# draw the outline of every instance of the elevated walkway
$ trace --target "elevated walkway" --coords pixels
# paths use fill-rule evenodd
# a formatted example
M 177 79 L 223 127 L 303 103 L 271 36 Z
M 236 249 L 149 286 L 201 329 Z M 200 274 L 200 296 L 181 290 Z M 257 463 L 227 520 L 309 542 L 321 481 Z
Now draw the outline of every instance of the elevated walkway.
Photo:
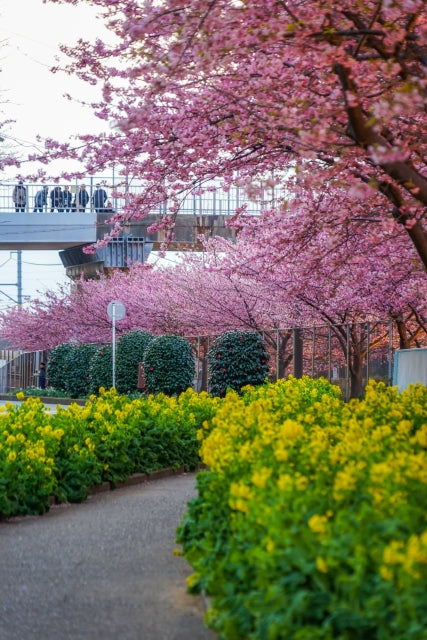
M 0 212 L 0 250 L 16 249 L 21 250 L 60 250 L 80 244 L 93 243 L 97 240 L 97 213 L 38 213 L 7 211 L 9 212 Z
M 110 232 L 112 228 L 106 221 L 111 217 L 111 213 L 79 212 L 60 213 L 56 212 L 34 213 L 30 212 L 0 211 L 0 250 L 60 250 L 86 244 L 92 244 Z M 200 249 L 199 235 L 212 236 L 216 235 L 232 239 L 235 233 L 226 227 L 227 215 L 199 215 L 179 214 L 175 228 L 175 239 L 169 248 L 173 250 Z M 164 238 L 161 232 L 150 234 L 146 229 L 161 219 L 161 214 L 147 216 L 144 220 L 130 223 L 123 232 L 126 237 L 143 238 L 152 245 L 153 250 L 158 250 Z
M 58 250 L 67 273 L 72 278 L 77 278 L 83 273 L 88 277 L 96 277 L 96 273 L 116 268 L 127 268 L 132 261 L 145 261 L 151 251 L 157 251 L 163 248 L 164 232 L 148 233 L 148 229 L 168 212 L 167 203 L 163 203 L 147 217 L 140 221 L 132 221 L 125 226 L 119 238 L 108 247 L 98 250 L 95 255 L 90 256 L 84 252 L 84 247 L 102 239 L 112 231 L 112 226 L 107 222 L 115 212 L 121 212 L 131 196 L 140 193 L 143 187 L 123 178 L 119 186 L 114 175 L 107 177 L 88 177 L 67 187 L 76 201 L 84 183 L 89 198 L 85 212 L 69 210 L 59 210 L 66 200 L 56 202 L 58 208 L 52 209 L 54 203 L 51 197 L 54 185 L 48 185 L 48 196 L 42 211 L 33 211 L 36 195 L 45 185 L 39 184 L 23 184 L 26 195 L 21 211 L 16 211 L 13 196 L 16 184 L 11 182 L 0 183 L 0 250 Z M 233 240 L 236 233 L 227 227 L 227 222 L 239 206 L 245 204 L 250 215 L 259 215 L 266 192 L 258 203 L 245 201 L 238 187 L 224 191 L 214 183 L 214 187 L 200 195 L 195 191 L 184 197 L 174 228 L 174 240 L 166 245 L 169 251 L 199 251 L 203 248 L 199 238 L 218 236 Z M 93 210 L 97 201 L 95 195 L 98 184 L 106 191 L 108 199 L 105 204 L 109 209 L 100 213 Z

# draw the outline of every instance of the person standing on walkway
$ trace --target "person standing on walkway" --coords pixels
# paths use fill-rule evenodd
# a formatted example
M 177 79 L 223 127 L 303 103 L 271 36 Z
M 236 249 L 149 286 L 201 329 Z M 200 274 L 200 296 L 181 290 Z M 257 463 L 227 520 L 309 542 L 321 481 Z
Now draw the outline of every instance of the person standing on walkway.
M 96 184 L 96 189 L 93 194 L 92 201 L 94 210 L 98 213 L 105 210 L 105 203 L 107 199 L 107 195 L 106 191 L 102 188 L 100 184 Z
M 53 212 L 55 208 L 59 211 L 57 212 L 62 212 L 63 210 L 63 200 L 62 191 L 60 186 L 57 186 L 52 189 L 50 193 L 51 205 L 51 212 Z
M 48 187 L 46 184 L 43 188 L 36 193 L 34 203 L 34 212 L 43 212 L 43 209 L 47 206 Z
M 27 191 L 21 179 L 15 187 L 12 194 L 12 198 L 15 205 L 15 212 L 24 212 L 27 200 Z
M 72 194 L 70 191 L 70 187 L 67 185 L 65 185 L 62 194 L 64 210 L 66 212 L 70 212 L 72 205 Z
M 44 362 L 40 362 L 39 373 L 39 386 L 42 390 L 46 388 L 46 367 Z
M 86 206 L 88 205 L 89 199 L 89 195 L 87 191 L 86 190 L 86 185 L 82 184 L 80 187 L 76 200 L 76 205 L 77 211 L 80 211 L 85 212 Z

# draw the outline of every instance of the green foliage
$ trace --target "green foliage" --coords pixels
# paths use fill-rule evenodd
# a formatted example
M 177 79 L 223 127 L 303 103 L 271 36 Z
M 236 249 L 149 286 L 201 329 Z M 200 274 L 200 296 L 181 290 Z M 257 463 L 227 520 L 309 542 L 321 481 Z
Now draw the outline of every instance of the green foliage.
M 100 347 L 92 344 L 77 344 L 72 346 L 72 349 L 67 353 L 66 358 L 65 387 L 72 398 L 77 398 L 89 395 L 89 369 L 91 360 Z
M 75 402 L 65 409 L 59 406 L 53 415 L 48 414 L 39 398 L 30 398 L 18 406 L 7 403 L 0 415 L 0 516 L 6 516 L 31 513 L 42 513 L 49 508 L 49 496 L 53 495 L 58 502 L 68 501 L 79 502 L 85 499 L 91 486 L 107 481 L 113 486 L 135 472 L 144 473 L 169 467 L 190 470 L 198 465 L 198 433 L 204 421 L 213 414 L 218 401 L 207 394 L 196 394 L 191 388 L 177 398 L 162 394 L 130 400 L 127 396 L 120 396 L 114 390 L 91 396 L 84 406 L 79 406 Z M 17 394 L 18 400 L 23 400 L 23 394 Z
M 239 330 L 225 332 L 215 340 L 207 355 L 208 360 L 209 386 L 211 394 L 223 397 L 229 388 L 239 392 L 246 385 L 259 385 L 263 383 L 268 375 L 269 369 L 268 363 L 269 357 L 260 335 L 256 332 Z
M 168 395 L 179 394 L 192 386 L 195 373 L 195 361 L 190 343 L 180 336 L 163 335 L 152 339 L 146 348 L 143 361 L 145 378 L 145 389 L 149 394 L 164 393 Z
M 31 398 L 20 407 L 7 402 L 0 416 L 0 515 L 7 516 L 45 513 L 49 508 L 49 497 L 56 489 L 56 478 L 53 472 L 54 459 L 58 451 L 61 434 L 51 428 L 49 416 L 44 412 L 44 407 L 38 398 Z M 23 394 L 17 394 L 20 399 Z
M 68 374 L 68 358 L 73 349 L 74 345 L 70 343 L 64 343 L 55 347 L 50 351 L 47 363 L 47 379 L 50 386 L 62 391 L 66 391 L 67 387 L 66 383 Z
M 139 363 L 143 362 L 145 349 L 154 336 L 148 332 L 137 330 L 126 333 L 118 339 L 117 344 L 116 379 L 116 388 L 119 393 L 129 394 L 137 390 L 138 386 L 138 381 Z
M 112 345 L 104 345 L 97 350 L 93 355 L 90 361 L 89 367 L 88 388 L 90 393 L 98 394 L 100 388 L 102 387 L 108 389 L 112 386 Z
M 200 455 L 208 470 L 198 474 L 198 497 L 193 500 L 177 536 L 195 573 L 188 579 L 191 591 L 206 590 L 213 606 L 206 619 L 224 640 L 248 639 L 255 640 L 424 640 L 427 627 L 426 591 L 427 575 L 427 530 L 425 517 L 427 426 L 427 388 L 418 384 L 401 393 L 381 383 L 368 384 L 365 399 L 345 403 L 338 398 L 339 390 L 325 380 L 290 379 L 244 389 L 242 396 L 231 390 L 218 406 L 210 425 L 204 425 Z
M 26 396 L 39 397 L 65 398 L 70 398 L 68 393 L 64 391 L 59 390 L 50 386 L 44 389 L 37 387 L 33 386 L 18 390 L 15 394 L 21 392 Z

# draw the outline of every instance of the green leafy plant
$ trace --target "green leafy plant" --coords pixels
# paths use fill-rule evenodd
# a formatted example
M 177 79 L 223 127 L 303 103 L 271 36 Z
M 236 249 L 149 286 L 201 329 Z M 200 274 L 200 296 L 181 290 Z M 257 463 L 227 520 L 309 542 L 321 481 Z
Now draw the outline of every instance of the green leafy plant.
M 345 403 L 338 398 L 339 389 L 323 379 L 290 379 L 244 389 L 241 396 L 229 390 L 208 426 L 202 430 L 201 456 L 208 469 L 198 475 L 198 496 L 190 503 L 188 513 L 177 536 L 195 573 L 188 579 L 191 591 L 206 590 L 212 606 L 206 620 L 224 639 L 279 640 L 422 640 L 427 624 L 425 586 L 427 579 L 427 531 L 425 515 L 427 426 L 427 387 L 418 384 L 401 393 L 381 383 L 369 383 L 365 398 Z
M 88 344 L 79 344 L 71 346 L 73 347 L 66 355 L 65 387 L 72 398 L 86 397 L 89 393 L 89 369 L 91 360 L 100 348 L 98 345 Z
M 62 432 L 52 429 L 49 416 L 45 413 L 43 405 L 38 398 L 30 398 L 19 407 L 7 402 L 0 415 L 0 515 L 4 516 L 34 514 L 41 514 L 49 509 L 49 498 L 56 490 L 56 478 L 53 471 L 55 457 L 57 453 Z M 17 394 L 18 399 L 23 399 L 23 394 Z
M 192 386 L 195 373 L 195 360 L 190 343 L 183 338 L 178 336 L 165 335 L 154 338 L 149 343 L 145 351 L 143 360 L 145 379 L 145 390 L 149 393 L 164 393 L 168 395 L 179 394 Z
M 30 396 L 35 397 L 40 397 L 63 398 L 68 398 L 71 396 L 66 392 L 49 386 L 43 389 L 39 387 L 32 386 L 24 389 L 21 389 L 15 392 L 14 395 L 19 392 L 23 393 L 26 397 Z
M 88 376 L 88 388 L 91 394 L 92 393 L 98 394 L 101 387 L 109 389 L 112 385 L 112 345 L 104 345 L 94 352 L 90 360 Z
M 116 386 L 118 392 L 128 394 L 137 390 L 138 384 L 139 364 L 143 362 L 145 349 L 154 336 L 150 333 L 144 331 L 136 330 L 127 333 L 121 336 L 117 342 Z
M 50 386 L 62 391 L 66 391 L 67 387 L 68 366 L 68 358 L 73 349 L 74 345 L 70 343 L 64 343 L 55 347 L 50 351 L 47 363 L 47 377 L 49 385 Z
M 269 356 L 260 335 L 255 332 L 239 330 L 225 332 L 215 340 L 207 355 L 208 362 L 209 384 L 210 391 L 213 395 L 224 396 L 228 388 L 239 392 L 246 385 L 258 385 L 263 383 L 268 375 L 269 369 L 268 362 Z

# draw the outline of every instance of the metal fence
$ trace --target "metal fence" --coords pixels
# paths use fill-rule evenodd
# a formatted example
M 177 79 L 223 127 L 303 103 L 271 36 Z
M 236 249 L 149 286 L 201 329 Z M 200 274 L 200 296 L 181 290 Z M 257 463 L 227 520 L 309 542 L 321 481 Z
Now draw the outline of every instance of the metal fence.
M 234 215 L 237 209 L 245 205 L 249 214 L 258 215 L 262 209 L 274 205 L 285 198 L 284 190 L 278 187 L 270 188 L 260 183 L 255 197 L 249 199 L 243 189 L 236 187 L 224 190 L 219 183 L 213 181 L 211 185 L 204 185 L 204 191 L 195 186 L 191 193 L 183 194 L 180 212 L 185 214 L 202 215 Z M 142 193 L 143 186 L 121 176 L 89 176 L 65 183 L 48 184 L 47 203 L 42 207 L 44 214 L 52 210 L 50 195 L 55 186 L 60 186 L 62 190 L 67 184 L 74 200 L 83 183 L 90 198 L 85 212 L 94 211 L 92 197 L 98 183 L 104 189 L 114 211 L 122 210 L 130 196 Z M 17 181 L 3 181 L 0 185 L 0 211 L 8 212 L 15 210 L 15 204 L 12 197 Z M 24 212 L 33 212 L 35 205 L 35 197 L 38 191 L 42 190 L 45 184 L 25 183 L 26 196 L 23 208 Z M 150 213 L 165 215 L 168 210 L 167 202 L 160 205 Z
M 392 384 L 394 356 L 395 350 L 401 347 L 399 335 L 394 321 L 381 321 L 346 324 L 270 330 L 261 332 L 270 357 L 270 379 L 274 381 L 280 378 L 284 378 L 291 374 L 298 378 L 305 375 L 315 378 L 324 377 L 341 388 L 342 394 L 345 399 L 362 395 L 367 382 L 371 379 L 381 380 L 388 385 Z M 190 337 L 197 364 L 196 369 L 195 390 L 209 389 L 207 354 L 217 335 Z M 427 346 L 427 335 L 424 331 L 411 346 L 416 347 Z
M 4 349 L 0 351 L 0 393 L 7 394 L 26 388 L 33 386 L 38 386 L 38 373 L 41 362 L 47 362 L 48 355 L 47 351 L 26 352 L 24 351 Z
M 345 399 L 362 395 L 368 380 L 373 379 L 384 381 L 388 385 L 392 384 L 394 356 L 395 350 L 401 347 L 399 334 L 393 321 L 359 323 L 270 330 L 261 332 L 270 357 L 270 379 L 274 381 L 292 374 L 296 377 L 307 375 L 314 378 L 322 376 L 340 387 Z M 48 360 L 47 351 L 27 352 L 4 350 L 0 352 L 0 393 L 10 393 L 29 386 L 37 385 L 37 374 L 40 362 Z M 193 348 L 196 361 L 195 390 L 209 390 L 207 355 L 217 335 L 187 337 Z M 418 333 L 412 347 L 427 347 L 427 333 L 423 331 Z

